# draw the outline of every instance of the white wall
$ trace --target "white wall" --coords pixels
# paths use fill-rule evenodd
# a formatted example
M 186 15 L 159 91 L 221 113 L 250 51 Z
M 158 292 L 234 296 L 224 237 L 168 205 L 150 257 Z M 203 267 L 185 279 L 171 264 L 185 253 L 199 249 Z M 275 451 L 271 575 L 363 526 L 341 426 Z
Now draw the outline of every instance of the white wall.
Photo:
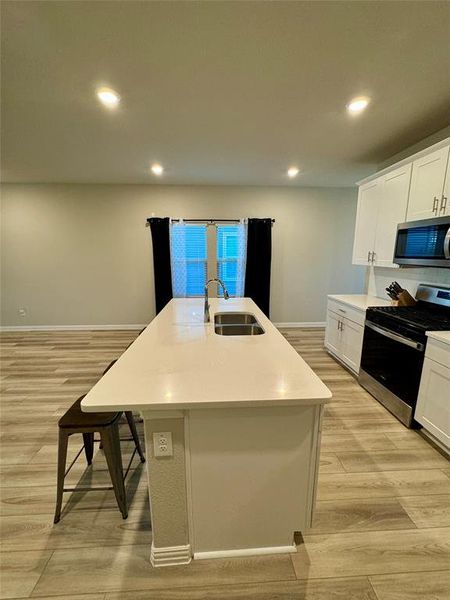
M 365 268 L 350 265 L 356 207 L 356 190 L 325 188 L 196 187 L 130 185 L 6 184 L 2 186 L 2 325 L 90 325 L 147 323 L 154 315 L 154 296 L 150 231 L 144 224 L 150 215 L 192 218 L 274 217 L 276 221 L 273 230 L 272 300 L 271 318 L 277 322 L 315 322 L 325 320 L 326 296 L 330 293 L 356 293 L 364 291 Z M 21 318 L 17 310 L 23 306 L 28 314 Z

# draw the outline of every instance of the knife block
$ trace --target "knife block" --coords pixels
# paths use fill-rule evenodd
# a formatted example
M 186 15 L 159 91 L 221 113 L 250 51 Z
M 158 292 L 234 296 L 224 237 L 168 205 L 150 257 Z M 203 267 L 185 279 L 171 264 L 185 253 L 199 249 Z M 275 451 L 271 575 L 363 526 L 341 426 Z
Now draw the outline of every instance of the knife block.
M 398 296 L 398 306 L 413 306 L 416 304 L 416 300 L 411 296 L 407 290 L 403 290 Z

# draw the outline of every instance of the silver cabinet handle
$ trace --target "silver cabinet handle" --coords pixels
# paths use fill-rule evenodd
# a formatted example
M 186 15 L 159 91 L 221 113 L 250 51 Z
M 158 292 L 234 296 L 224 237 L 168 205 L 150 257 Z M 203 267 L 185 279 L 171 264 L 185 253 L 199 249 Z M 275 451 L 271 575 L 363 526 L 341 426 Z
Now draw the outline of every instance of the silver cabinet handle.
M 375 262 L 375 258 L 376 254 L 373 250 L 372 255 L 372 264 Z
M 346 313 L 346 310 L 342 309 L 343 308 L 338 308 L 339 311 L 343 313 Z
M 441 199 L 441 203 L 439 211 L 445 212 L 448 198 L 443 194 Z
M 433 204 L 432 212 L 437 214 L 438 211 L 439 199 L 435 196 L 434 195 Z
M 369 251 L 368 250 L 367 258 L 367 262 L 370 262 L 370 256 L 371 252 Z

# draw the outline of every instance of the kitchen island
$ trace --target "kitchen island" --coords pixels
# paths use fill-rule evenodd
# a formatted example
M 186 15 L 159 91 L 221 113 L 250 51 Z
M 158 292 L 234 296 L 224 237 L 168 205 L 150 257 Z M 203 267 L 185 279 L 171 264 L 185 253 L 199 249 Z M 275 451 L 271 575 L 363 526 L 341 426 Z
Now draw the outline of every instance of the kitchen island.
M 330 391 L 252 301 L 247 298 L 211 299 L 211 323 L 204 323 L 203 300 L 197 299 L 172 299 L 84 399 L 81 406 L 84 411 L 134 410 L 144 417 L 152 527 L 151 563 L 156 566 L 179 564 L 195 559 L 295 551 L 294 533 L 304 531 L 311 525 L 319 461 L 321 420 L 324 404 L 332 399 Z M 218 312 L 245 312 L 253 315 L 265 331 L 259 335 L 220 335 L 215 331 L 214 318 Z

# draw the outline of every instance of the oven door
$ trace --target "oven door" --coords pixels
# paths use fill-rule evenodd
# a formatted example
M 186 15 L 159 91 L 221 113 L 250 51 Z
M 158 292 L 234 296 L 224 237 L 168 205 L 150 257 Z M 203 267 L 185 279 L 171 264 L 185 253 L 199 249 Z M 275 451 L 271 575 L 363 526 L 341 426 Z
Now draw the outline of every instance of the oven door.
M 414 409 L 417 399 L 424 358 L 425 344 L 413 340 L 366 320 L 364 334 L 361 364 L 361 369 L 392 394 Z

